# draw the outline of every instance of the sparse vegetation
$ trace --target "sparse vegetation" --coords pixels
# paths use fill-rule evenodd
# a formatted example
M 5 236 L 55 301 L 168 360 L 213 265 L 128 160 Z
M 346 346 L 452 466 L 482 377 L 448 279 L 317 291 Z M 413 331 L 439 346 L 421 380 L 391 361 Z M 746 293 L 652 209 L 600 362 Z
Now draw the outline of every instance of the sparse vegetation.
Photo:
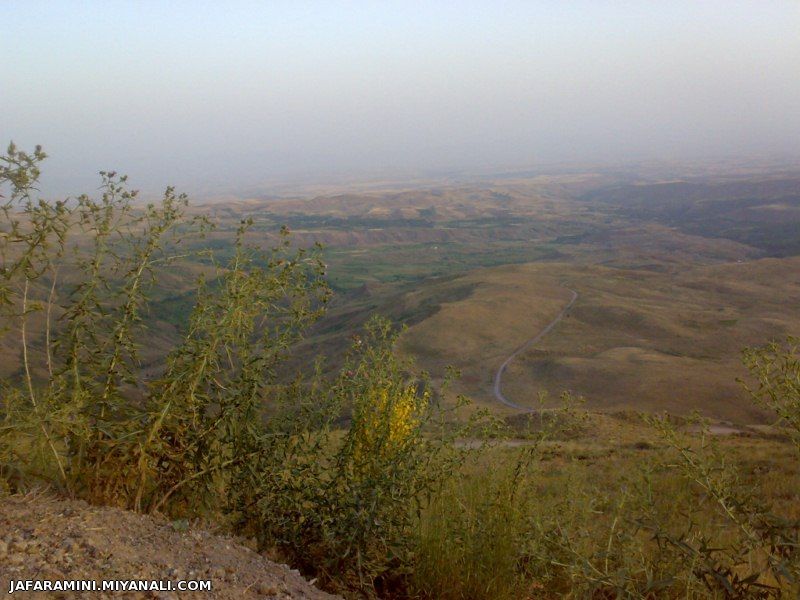
M 620 418 L 584 414 L 566 394 L 564 407 L 506 427 L 413 371 L 396 353 L 397 334 L 386 320 L 373 318 L 346 355 L 333 357 L 335 375 L 318 360 L 316 369 L 293 373 L 286 365 L 306 330 L 319 319 L 330 296 L 320 252 L 293 249 L 285 230 L 271 249 L 250 245 L 251 220 L 241 220 L 225 260 L 198 242 L 211 223 L 187 217 L 186 198 L 168 188 L 159 204 L 141 208 L 123 176 L 104 172 L 100 197 L 51 203 L 36 196 L 42 151 L 27 154 L 12 145 L 0 163 L 0 184 L 9 190 L 2 204 L 0 299 L 6 336 L 18 336 L 19 370 L 1 384 L 0 481 L 7 492 L 44 484 L 75 498 L 180 518 L 202 518 L 257 541 L 258 547 L 290 561 L 331 589 L 350 597 L 423 598 L 791 598 L 800 591 L 800 500 L 798 496 L 798 361 L 796 340 L 745 351 L 753 398 L 778 416 L 777 435 L 719 439 L 704 421 L 624 415 Z M 159 372 L 148 372 L 139 360 L 159 279 L 186 259 L 186 250 L 202 253 L 206 270 L 192 295 L 193 307 Z

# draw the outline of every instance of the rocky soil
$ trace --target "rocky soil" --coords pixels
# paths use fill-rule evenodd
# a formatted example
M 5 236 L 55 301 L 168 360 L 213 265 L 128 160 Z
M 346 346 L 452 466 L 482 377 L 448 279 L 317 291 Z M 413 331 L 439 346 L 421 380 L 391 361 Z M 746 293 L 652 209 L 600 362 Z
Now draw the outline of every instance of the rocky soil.
M 188 525 L 107 507 L 95 507 L 80 501 L 64 500 L 40 493 L 0 497 L 0 595 L 7 595 L 10 580 L 151 580 L 176 582 L 180 580 L 211 580 L 211 592 L 148 591 L 144 592 L 17 592 L 11 598 L 107 598 L 114 597 L 137 598 L 216 598 L 221 599 L 292 598 L 318 600 L 337 598 L 316 588 L 296 571 L 270 561 L 244 545 L 243 540 L 214 534 Z

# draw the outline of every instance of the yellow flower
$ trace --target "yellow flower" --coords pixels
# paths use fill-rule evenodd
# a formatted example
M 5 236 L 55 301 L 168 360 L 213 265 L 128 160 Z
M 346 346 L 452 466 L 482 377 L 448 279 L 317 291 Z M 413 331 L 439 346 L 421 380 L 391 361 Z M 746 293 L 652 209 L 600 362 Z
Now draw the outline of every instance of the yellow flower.
M 387 388 L 373 389 L 362 399 L 362 404 L 356 415 L 357 421 L 354 425 L 354 457 L 357 463 L 363 464 L 377 458 L 389 458 L 412 442 L 424 409 L 430 399 L 427 392 L 418 397 L 415 385 L 411 385 L 392 396 Z

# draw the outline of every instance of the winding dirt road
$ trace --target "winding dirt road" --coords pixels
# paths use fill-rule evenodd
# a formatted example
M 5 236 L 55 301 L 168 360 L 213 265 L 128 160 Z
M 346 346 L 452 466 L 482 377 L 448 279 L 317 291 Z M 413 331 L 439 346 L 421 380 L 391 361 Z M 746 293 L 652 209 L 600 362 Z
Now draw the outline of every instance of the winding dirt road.
M 570 301 L 562 310 L 553 321 L 552 321 L 534 337 L 528 340 L 510 355 L 506 359 L 500 366 L 495 375 L 493 388 L 493 392 L 496 399 L 503 404 L 514 409 L 534 412 L 532 408 L 519 405 L 507 399 L 503 394 L 501 390 L 501 382 L 502 376 L 511 361 L 524 351 L 538 342 L 554 328 L 562 319 L 578 298 L 578 294 L 574 289 L 566 288 L 571 292 L 572 296 Z

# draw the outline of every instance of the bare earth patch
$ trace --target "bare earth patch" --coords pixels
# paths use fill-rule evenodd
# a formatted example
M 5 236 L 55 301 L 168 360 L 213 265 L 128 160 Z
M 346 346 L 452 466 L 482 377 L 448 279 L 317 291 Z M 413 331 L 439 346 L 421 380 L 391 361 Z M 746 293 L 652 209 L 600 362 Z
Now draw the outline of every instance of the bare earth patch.
M 84 592 L 85 596 L 75 592 L 33 594 L 21 592 L 10 597 L 174 598 L 185 597 L 225 599 L 272 598 L 294 598 L 316 600 L 337 598 L 314 587 L 296 571 L 275 563 L 244 546 L 241 540 L 171 523 L 165 519 L 146 516 L 114 508 L 92 506 L 80 501 L 63 500 L 40 494 L 5 496 L 0 501 L 0 594 L 7 595 L 10 580 L 155 580 L 176 582 L 180 580 L 212 580 L 212 592 L 150 592 L 118 593 Z

